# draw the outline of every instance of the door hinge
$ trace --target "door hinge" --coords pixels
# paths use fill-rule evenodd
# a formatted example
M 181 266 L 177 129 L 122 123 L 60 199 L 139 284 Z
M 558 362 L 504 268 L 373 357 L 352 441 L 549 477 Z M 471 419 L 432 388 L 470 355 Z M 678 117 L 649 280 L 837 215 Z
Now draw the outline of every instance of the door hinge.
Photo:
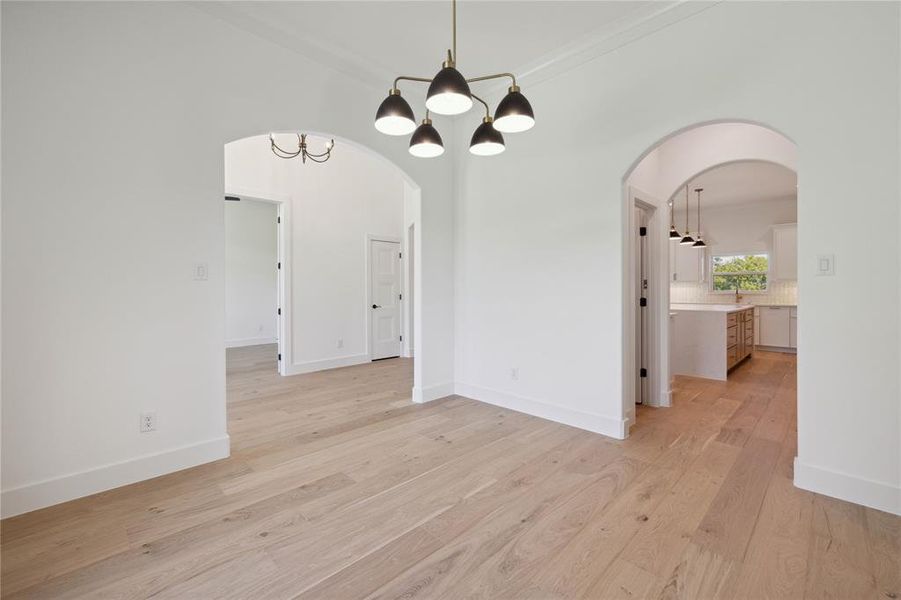
M 281 218 L 279 217 L 281 216 L 277 217 L 277 223 L 281 223 Z
M 280 361 L 282 360 L 282 355 L 279 353 L 277 358 L 279 362 Z
M 642 367 L 640 370 L 639 376 L 642 378 L 646 378 L 648 374 L 646 368 Z
M 641 299 L 640 297 L 639 303 L 640 307 L 646 307 L 647 305 L 647 298 L 643 297 Z
M 401 294 L 399 294 L 399 299 L 401 300 L 403 299 L 403 295 Z
M 639 235 L 642 236 L 642 237 L 647 235 L 647 227 L 643 226 L 639 227 Z
M 400 259 L 402 259 L 402 252 L 399 252 L 398 257 Z
M 281 264 L 279 261 L 277 264 L 277 269 L 281 270 Z
M 280 315 L 282 314 L 281 308 L 278 308 L 277 310 L 277 314 Z
M 399 336 L 399 340 L 402 341 L 403 341 L 403 336 L 401 336 L 403 335 Z

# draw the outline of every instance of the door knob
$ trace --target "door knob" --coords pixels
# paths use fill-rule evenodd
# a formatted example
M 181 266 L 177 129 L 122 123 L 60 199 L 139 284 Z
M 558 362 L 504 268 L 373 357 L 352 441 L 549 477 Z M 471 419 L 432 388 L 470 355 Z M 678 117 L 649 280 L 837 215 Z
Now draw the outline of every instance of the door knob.
M 373 304 L 372 307 L 372 309 L 376 309 L 381 307 L 380 306 L 375 304 Z

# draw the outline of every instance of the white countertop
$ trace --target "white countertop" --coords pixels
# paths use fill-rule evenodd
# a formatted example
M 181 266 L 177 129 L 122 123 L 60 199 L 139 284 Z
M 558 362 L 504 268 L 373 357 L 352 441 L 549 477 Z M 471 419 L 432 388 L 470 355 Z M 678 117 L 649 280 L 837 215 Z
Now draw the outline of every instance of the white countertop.
M 747 304 L 709 304 L 701 303 L 695 304 L 683 303 L 685 304 L 677 303 L 670 306 L 670 311 L 693 311 L 716 312 L 728 313 L 751 309 L 753 309 L 755 305 Z

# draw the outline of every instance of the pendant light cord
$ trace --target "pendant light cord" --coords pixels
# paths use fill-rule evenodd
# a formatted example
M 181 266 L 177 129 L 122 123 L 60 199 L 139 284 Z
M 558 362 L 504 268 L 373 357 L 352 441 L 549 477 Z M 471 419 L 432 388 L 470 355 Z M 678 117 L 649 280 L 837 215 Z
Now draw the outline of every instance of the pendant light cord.
M 456 6 L 456 0 L 452 0 L 452 57 L 455 65 L 457 61 L 457 29 Z
M 689 219 L 690 214 L 689 197 L 689 187 L 687 184 L 685 188 L 686 202 L 686 236 L 690 236 Z
M 700 197 L 702 189 L 700 188 L 695 190 L 697 194 L 697 214 L 698 232 L 699 240 L 701 236 L 700 225 Z

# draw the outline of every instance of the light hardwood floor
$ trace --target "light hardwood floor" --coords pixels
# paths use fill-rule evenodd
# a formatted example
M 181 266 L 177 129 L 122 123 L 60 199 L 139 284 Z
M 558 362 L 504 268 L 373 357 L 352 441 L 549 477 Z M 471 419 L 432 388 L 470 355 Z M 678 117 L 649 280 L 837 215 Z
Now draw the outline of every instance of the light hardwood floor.
M 728 384 L 679 377 L 672 409 L 640 409 L 631 438 L 622 442 L 454 396 L 422 406 L 410 404 L 411 361 L 399 359 L 284 379 L 275 374 L 273 346 L 228 351 L 228 400 L 232 458 L 2 521 L 2 594 L 4 598 L 471 598 L 548 599 L 573 598 L 895 598 L 899 592 L 901 518 L 799 490 L 792 486 L 792 460 L 795 455 L 795 360 L 787 354 L 759 353 L 737 369 Z

